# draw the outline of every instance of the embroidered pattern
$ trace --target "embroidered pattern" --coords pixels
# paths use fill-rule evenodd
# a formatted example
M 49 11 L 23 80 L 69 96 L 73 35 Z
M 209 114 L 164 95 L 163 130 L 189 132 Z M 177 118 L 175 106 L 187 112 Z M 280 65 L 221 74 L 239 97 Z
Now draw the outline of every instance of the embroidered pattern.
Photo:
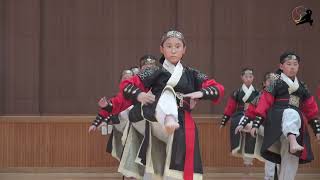
M 276 85 L 279 81 L 280 79 L 280 75 L 278 74 L 273 74 L 271 75 L 270 76 L 270 85 L 265 88 L 266 91 L 272 93 Z
M 190 67 L 189 68 L 190 70 L 195 72 L 196 73 L 196 77 L 197 81 L 202 82 L 206 80 L 208 80 L 208 76 L 206 74 L 202 73 L 198 70 L 194 69 Z
M 151 76 L 158 70 L 159 70 L 159 67 L 149 67 L 151 68 L 147 68 L 139 73 L 138 76 L 141 80 L 145 80 L 147 78 Z
M 291 105 L 299 108 L 300 98 L 299 97 L 294 95 L 290 95 L 289 101 L 289 105 Z

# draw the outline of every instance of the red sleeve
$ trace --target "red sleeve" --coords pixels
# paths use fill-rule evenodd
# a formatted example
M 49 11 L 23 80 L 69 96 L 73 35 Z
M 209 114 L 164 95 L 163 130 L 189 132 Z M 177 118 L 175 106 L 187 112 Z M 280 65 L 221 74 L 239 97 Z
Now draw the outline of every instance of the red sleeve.
M 219 93 L 219 97 L 211 101 L 215 104 L 219 103 L 223 97 L 224 95 L 224 89 L 223 85 L 222 85 L 218 83 L 214 80 L 213 79 L 210 79 L 206 80 L 202 83 L 201 88 L 206 88 L 210 86 L 213 86 L 217 88 Z
M 224 114 L 230 116 L 234 113 L 236 109 L 237 103 L 233 97 L 231 95 L 228 99 L 227 104 L 224 110 Z
M 147 92 L 147 88 L 145 88 L 143 83 L 140 78 L 137 75 L 133 76 L 133 77 L 122 81 L 119 86 L 120 90 L 121 94 L 122 93 L 124 89 L 128 84 L 132 84 L 136 87 L 137 87 L 142 91 Z
M 302 112 L 306 117 L 308 120 L 308 121 L 316 119 L 318 114 L 318 106 L 313 96 L 310 97 L 302 102 L 302 104 L 301 108 L 300 108 Z
M 250 119 L 255 119 L 256 112 L 255 111 L 256 108 L 255 105 L 254 105 L 250 103 L 246 111 L 245 112 L 245 116 L 246 116 Z
M 126 109 L 132 105 L 132 101 L 127 99 L 123 96 L 123 91 L 125 87 L 129 84 L 132 84 L 137 87 L 142 91 L 147 92 L 148 90 L 149 89 L 145 88 L 140 78 L 136 75 L 129 79 L 127 79 L 125 80 L 120 83 L 119 88 L 120 91 L 115 97 L 111 98 L 111 101 L 113 105 L 112 114 L 118 114 Z
M 263 91 L 263 92 L 260 98 L 257 106 L 255 111 L 257 115 L 264 118 L 265 120 L 267 112 L 272 105 L 273 105 L 274 101 L 274 96 L 270 93 L 266 91 Z
M 98 114 L 99 114 L 104 118 L 108 117 L 110 114 L 110 113 L 105 110 L 101 108 L 102 109 L 100 109 Z
M 111 114 L 118 114 L 126 109 L 133 104 L 132 103 L 130 100 L 125 99 L 122 93 L 119 93 L 114 97 L 109 100 L 112 102 L 113 106 Z

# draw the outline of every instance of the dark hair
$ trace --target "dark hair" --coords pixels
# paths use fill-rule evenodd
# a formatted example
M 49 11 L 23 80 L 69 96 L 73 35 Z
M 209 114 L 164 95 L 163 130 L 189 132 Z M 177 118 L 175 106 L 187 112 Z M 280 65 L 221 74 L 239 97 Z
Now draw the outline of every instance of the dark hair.
M 286 60 L 294 59 L 298 61 L 299 64 L 300 62 L 300 57 L 295 53 L 291 51 L 288 51 L 284 52 L 284 53 L 280 55 L 280 62 L 281 64 L 285 63 Z
M 272 75 L 272 74 L 276 74 L 272 72 L 266 72 L 263 77 L 262 87 L 265 88 L 265 85 L 264 85 L 268 79 L 271 79 Z
M 162 64 L 164 63 L 165 59 L 164 55 L 162 53 L 161 56 L 159 60 L 159 63 Z
M 266 72 L 263 77 L 263 81 L 266 82 L 269 78 L 270 80 L 271 76 L 272 72 Z
M 252 75 L 253 73 L 253 69 L 251 68 L 245 67 L 247 68 L 243 68 L 241 71 L 241 76 L 243 76 L 244 75 L 246 71 L 251 71 Z
M 276 74 L 281 75 L 282 71 L 283 72 L 279 67 L 275 72 Z

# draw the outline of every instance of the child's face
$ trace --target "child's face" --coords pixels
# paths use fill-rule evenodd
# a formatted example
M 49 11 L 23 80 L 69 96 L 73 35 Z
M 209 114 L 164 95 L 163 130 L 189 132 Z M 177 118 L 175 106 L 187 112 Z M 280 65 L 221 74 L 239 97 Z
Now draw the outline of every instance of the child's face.
M 252 85 L 254 78 L 255 77 L 251 74 L 245 74 L 241 76 L 242 82 L 247 86 L 248 86 Z
M 270 78 L 266 80 L 266 81 L 262 84 L 266 87 L 270 86 L 271 80 Z
M 297 75 L 299 67 L 299 62 L 296 60 L 288 60 L 286 61 L 282 64 L 280 64 L 280 68 L 283 72 L 283 73 L 289 77 L 293 78 Z
M 173 37 L 171 37 L 166 40 L 160 48 L 161 53 L 163 54 L 165 58 L 173 64 L 177 64 L 181 59 L 182 57 L 185 53 L 186 48 L 183 44 L 183 43 L 180 39 Z

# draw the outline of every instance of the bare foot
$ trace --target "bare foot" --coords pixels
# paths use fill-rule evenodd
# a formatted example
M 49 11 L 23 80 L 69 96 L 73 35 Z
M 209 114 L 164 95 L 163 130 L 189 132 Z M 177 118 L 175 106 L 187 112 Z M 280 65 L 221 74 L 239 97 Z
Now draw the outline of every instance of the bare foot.
M 173 119 L 175 118 L 167 117 L 165 121 L 165 129 L 168 134 L 170 134 L 174 133 L 175 130 L 179 128 L 179 123 L 178 123 Z
M 290 146 L 289 152 L 293 154 L 297 153 L 298 152 L 303 150 L 304 148 L 303 146 L 299 145 L 297 141 L 296 142 L 296 138 L 294 134 L 290 134 L 289 136 L 288 134 L 289 146 L 290 144 L 289 148 Z
M 290 143 L 290 153 L 294 154 L 298 152 L 303 150 L 304 148 L 304 147 L 300 145 L 296 142 L 297 143 Z

